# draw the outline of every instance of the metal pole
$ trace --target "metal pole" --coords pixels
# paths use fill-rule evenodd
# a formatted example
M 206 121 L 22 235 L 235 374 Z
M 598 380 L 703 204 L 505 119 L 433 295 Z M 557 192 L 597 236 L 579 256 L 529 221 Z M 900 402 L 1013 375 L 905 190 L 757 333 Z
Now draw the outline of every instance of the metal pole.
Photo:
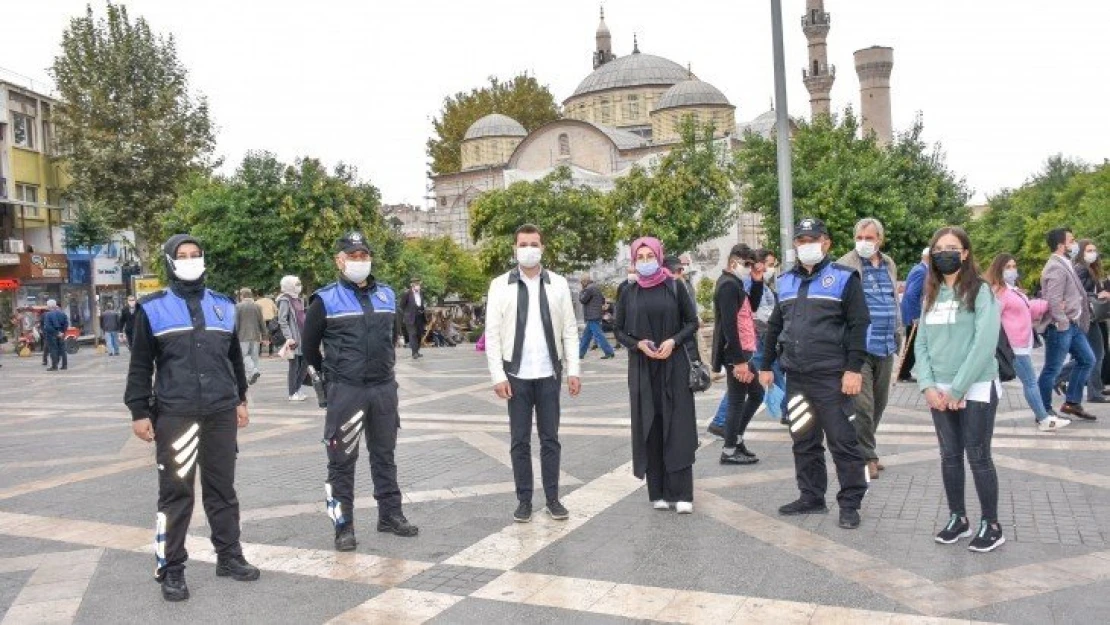
M 793 245 L 793 212 L 791 154 L 788 111 L 786 89 L 781 0 L 771 0 L 775 95 L 778 181 L 781 247 L 783 271 L 787 270 L 794 264 L 795 256 Z

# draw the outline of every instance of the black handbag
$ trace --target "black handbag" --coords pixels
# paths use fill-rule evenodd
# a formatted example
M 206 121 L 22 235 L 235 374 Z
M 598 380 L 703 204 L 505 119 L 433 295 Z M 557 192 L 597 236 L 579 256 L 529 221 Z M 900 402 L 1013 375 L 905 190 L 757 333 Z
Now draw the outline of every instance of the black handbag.
M 1110 319 L 1110 300 L 1106 299 L 1102 299 L 1095 296 L 1089 296 L 1092 315 L 1091 316 L 1091 322 L 1098 323 Z
M 688 381 L 690 390 L 695 392 L 705 392 L 712 384 L 712 377 L 708 366 L 698 359 L 690 355 L 688 343 L 684 343 L 683 348 L 686 354 L 690 368 Z
M 1004 328 L 1001 328 L 996 349 L 996 359 L 998 363 L 998 367 L 999 377 L 1002 382 L 1007 382 L 1013 380 L 1017 377 L 1015 365 L 1015 355 L 1006 335 Z

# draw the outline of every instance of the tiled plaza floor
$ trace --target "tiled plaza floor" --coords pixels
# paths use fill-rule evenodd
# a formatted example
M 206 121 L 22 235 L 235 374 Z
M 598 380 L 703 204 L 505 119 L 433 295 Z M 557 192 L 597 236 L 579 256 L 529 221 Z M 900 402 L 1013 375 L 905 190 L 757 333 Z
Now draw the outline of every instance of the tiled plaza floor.
M 314 404 L 285 401 L 285 362 L 264 359 L 262 380 L 252 390 L 252 425 L 240 433 L 237 475 L 246 557 L 264 570 L 261 581 L 247 584 L 218 579 L 199 502 L 191 530 L 188 578 L 193 597 L 183 604 L 165 604 L 151 579 L 156 480 L 151 447 L 133 438 L 121 400 L 126 358 L 107 358 L 82 349 L 67 372 L 46 373 L 36 360 L 3 356 L 0 372 L 0 623 L 147 623 L 151 622 L 342 623 L 676 622 L 691 623 L 925 623 L 981 621 L 1016 623 L 1104 623 L 1110 609 L 1110 408 L 1091 406 L 1101 421 L 1077 424 L 1057 434 L 1037 433 L 1018 389 L 1008 384 L 995 431 L 994 452 L 1001 485 L 1001 519 L 1009 542 L 993 554 L 976 554 L 931 540 L 948 515 L 931 421 L 915 388 L 897 385 L 878 437 L 886 471 L 870 485 L 858 531 L 838 529 L 833 492 L 830 515 L 783 519 L 775 509 L 796 497 L 789 437 L 779 424 L 759 414 L 746 438 L 762 462 L 750 467 L 719 466 L 720 441 L 705 436 L 695 468 L 695 514 L 652 511 L 642 484 L 631 476 L 625 357 L 600 362 L 597 351 L 586 358 L 583 395 L 563 400 L 563 500 L 572 518 L 558 523 L 539 513 L 531 524 L 513 524 L 514 496 L 505 407 L 491 392 L 482 356 L 465 347 L 427 351 L 416 363 L 399 351 L 402 426 L 397 456 L 407 515 L 422 531 L 410 540 L 373 532 L 374 504 L 367 466 L 361 459 L 356 486 L 359 547 L 354 554 L 336 554 L 322 500 L 325 471 L 321 412 Z M 708 422 L 724 387 L 719 384 L 698 399 L 699 421 Z M 978 507 L 969 473 L 968 504 L 975 521 Z

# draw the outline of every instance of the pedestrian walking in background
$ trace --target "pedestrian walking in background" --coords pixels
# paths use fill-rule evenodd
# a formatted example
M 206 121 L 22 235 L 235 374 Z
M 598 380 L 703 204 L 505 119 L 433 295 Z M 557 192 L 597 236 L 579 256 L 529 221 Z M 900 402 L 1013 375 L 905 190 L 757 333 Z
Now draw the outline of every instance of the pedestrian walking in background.
M 42 331 L 50 357 L 50 366 L 47 371 L 59 371 L 59 360 L 61 370 L 66 370 L 68 366 L 68 357 L 64 342 L 64 334 L 69 327 L 69 319 L 57 304 L 56 300 L 47 300 L 47 311 L 43 317 L 42 326 Z
M 1095 301 L 1110 303 L 1110 282 L 1102 266 L 1100 253 L 1095 242 L 1089 239 L 1079 240 L 1079 253 L 1075 261 L 1077 274 L 1089 298 Z M 1094 356 L 1094 363 L 1086 385 L 1087 401 L 1093 403 L 1106 403 L 1110 400 L 1105 396 L 1101 377 L 1104 359 L 1106 355 L 1105 349 L 1107 330 L 1107 319 L 1092 317 L 1087 333 L 1087 338 Z M 1092 306 L 1092 315 L 1095 310 Z
M 301 390 L 306 380 L 308 363 L 305 358 L 302 345 L 302 335 L 304 330 L 306 315 L 304 303 L 301 298 L 302 284 L 298 276 L 288 275 L 282 278 L 280 283 L 282 292 L 277 299 L 278 309 L 278 322 L 285 340 L 284 348 L 293 355 L 289 360 L 287 386 L 288 384 L 289 401 L 303 401 L 307 398 Z
M 945 227 L 935 233 L 930 243 L 931 266 L 926 280 L 922 316 L 918 329 L 915 372 L 919 386 L 930 408 L 940 448 L 942 475 L 950 511 L 949 521 L 935 537 L 937 543 L 952 544 L 963 538 L 973 537 L 968 549 L 978 552 L 990 552 L 1006 542 L 998 518 L 999 484 L 991 453 L 991 445 L 997 407 L 1001 391 L 996 354 L 1001 328 L 1000 308 L 990 286 L 980 278 L 969 236 L 961 228 Z M 982 518 L 976 530 L 972 528 L 967 515 L 965 497 L 965 458 L 970 467 L 982 510 Z
M 124 337 L 129 350 L 133 336 L 134 328 L 134 319 L 137 303 L 137 299 L 135 295 L 128 295 L 126 303 L 121 312 L 120 321 Z
M 724 436 L 724 446 L 719 460 L 721 464 L 748 465 L 758 462 L 758 457 L 745 446 L 743 436 L 752 418 L 761 405 L 764 393 L 756 378 L 758 371 L 750 364 L 758 350 L 753 311 L 762 297 L 764 287 L 762 282 L 750 282 L 750 292 L 745 289 L 744 278 L 750 278 L 756 259 L 754 251 L 746 245 L 738 244 L 730 250 L 726 268 L 715 285 L 713 308 L 715 322 L 711 352 L 711 371 L 725 370 L 727 382 L 726 400 L 728 405 Z
M 203 503 L 217 560 L 216 575 L 240 581 L 257 581 L 261 572 L 244 558 L 240 538 L 240 508 L 234 483 L 238 429 L 248 426 L 247 383 L 240 346 L 235 334 L 235 303 L 229 298 L 206 288 L 205 256 L 198 240 L 180 233 L 169 238 L 163 247 L 170 281 L 168 288 L 144 298 L 135 313 L 135 327 L 124 401 L 131 413 L 133 434 L 145 442 L 155 442 L 159 488 L 155 535 L 156 574 L 165 601 L 183 601 L 190 597 L 184 574 L 188 554 L 185 544 L 194 505 L 195 480 L 199 469 Z
M 422 357 L 420 351 L 426 331 L 426 322 L 425 301 L 422 289 L 422 280 L 418 277 L 412 277 L 409 289 L 403 293 L 401 300 L 401 308 L 409 345 L 413 359 L 418 359 Z
M 689 384 L 691 342 L 697 329 L 698 321 L 694 302 L 688 291 L 667 275 L 660 263 L 665 254 L 659 239 L 644 237 L 632 242 L 631 253 L 637 272 L 637 281 L 627 286 L 617 307 L 616 326 L 617 338 L 629 351 L 628 382 L 630 394 L 633 472 L 636 477 L 647 481 L 649 499 L 656 510 L 666 510 L 672 507 L 680 514 L 693 513 L 693 465 L 698 442 L 694 396 Z
M 104 307 L 104 311 L 100 314 L 99 324 L 105 340 L 108 352 L 108 356 L 119 356 L 119 334 L 121 330 L 121 320 L 120 313 L 114 309 L 114 305 L 110 302 L 107 302 Z
M 1078 257 L 1079 247 L 1070 230 L 1061 227 L 1047 232 L 1046 239 L 1051 254 L 1041 273 L 1042 296 L 1049 304 L 1048 312 L 1036 328 L 1044 334 L 1045 350 L 1045 362 L 1038 380 L 1043 402 L 1046 408 L 1052 407 L 1052 393 L 1066 355 L 1070 354 L 1075 363 L 1068 381 L 1066 400 L 1059 412 L 1064 414 L 1092 421 L 1097 418 L 1085 410 L 1082 403 L 1085 388 L 1096 359 L 1086 336 L 1091 323 L 1091 309 L 1087 292 L 1070 258 Z
M 268 356 L 273 356 L 275 349 L 279 349 L 281 345 L 275 346 L 270 337 L 271 322 L 275 322 L 278 312 L 277 305 L 273 298 L 267 295 L 256 300 L 256 303 L 262 311 L 263 322 L 267 331 L 263 335 L 266 339 L 264 342 L 264 346 L 267 352 Z
M 591 342 L 595 342 L 603 353 L 602 359 L 610 359 L 614 357 L 614 350 L 605 336 L 602 327 L 605 299 L 598 284 L 591 279 L 589 275 L 583 275 L 580 280 L 582 288 L 579 297 L 579 301 L 582 305 L 585 328 L 579 344 L 579 360 L 584 359 L 590 347 Z
M 877 479 L 884 466 L 880 463 L 876 448 L 876 433 L 888 402 L 892 373 L 902 337 L 902 325 L 897 298 L 897 269 L 893 259 L 881 251 L 885 238 L 885 231 L 881 222 L 873 218 L 863 218 L 854 227 L 855 249 L 840 258 L 838 262 L 855 270 L 860 278 L 871 321 L 867 333 L 867 351 L 862 369 L 862 390 L 855 398 L 855 418 L 852 423 L 857 430 L 861 452 L 866 460 L 870 479 Z
M 558 436 L 561 380 L 567 374 L 568 393 L 575 398 L 581 391 L 580 366 L 577 350 L 579 340 L 572 297 L 566 279 L 543 268 L 543 235 L 535 225 L 524 224 L 514 233 L 514 248 L 517 267 L 493 280 L 488 291 L 485 330 L 487 363 L 496 395 L 507 402 L 511 442 L 511 460 L 518 503 L 513 516 L 515 522 L 524 523 L 531 521 L 534 482 L 531 451 L 531 432 L 534 417 L 541 447 L 540 467 L 547 512 L 555 520 L 567 520 L 570 514 L 559 500 L 559 475 L 561 448 Z
M 254 302 L 252 289 L 242 288 L 239 293 L 240 301 L 235 307 L 237 336 L 243 355 L 246 374 L 249 386 L 255 384 L 261 375 L 260 366 L 260 355 L 261 343 L 267 339 L 267 332 L 261 308 Z
M 1001 323 L 1014 355 L 1015 372 L 1022 385 L 1026 401 L 1032 410 L 1040 431 L 1054 431 L 1072 424 L 1070 420 L 1049 413 L 1041 397 L 1031 356 L 1034 345 L 1033 321 L 1043 316 L 1047 310 L 1047 302 L 1040 300 L 1031 301 L 1016 285 L 1019 277 L 1016 260 L 1011 254 L 1003 253 L 995 257 L 985 276 L 1000 306 Z
M 905 282 L 900 308 L 902 322 L 906 324 L 904 329 L 907 340 L 903 348 L 903 358 L 897 376 L 897 382 L 913 382 L 912 371 L 915 364 L 915 354 L 916 326 L 920 317 L 925 278 L 928 272 L 929 258 L 929 248 L 924 248 L 921 254 L 921 261 L 911 269 Z

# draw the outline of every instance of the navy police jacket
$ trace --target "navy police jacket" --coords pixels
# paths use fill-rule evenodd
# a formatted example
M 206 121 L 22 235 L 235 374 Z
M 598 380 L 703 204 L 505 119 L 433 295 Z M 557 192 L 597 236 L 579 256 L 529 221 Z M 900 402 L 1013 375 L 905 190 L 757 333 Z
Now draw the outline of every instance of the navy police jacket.
M 770 318 L 764 344 L 765 368 L 769 368 L 776 358 L 780 358 L 783 369 L 788 373 L 841 373 L 845 371 L 860 372 L 866 355 L 866 336 L 870 318 L 858 273 L 851 268 L 832 262 L 826 257 L 808 273 L 800 263 L 778 279 L 779 299 Z
M 305 357 L 309 365 L 323 372 L 326 381 L 358 386 L 372 385 L 394 381 L 396 297 L 394 291 L 388 286 L 376 283 L 371 276 L 368 286 L 361 288 L 344 279 L 325 286 L 311 296 L 302 338 Z
M 150 417 L 151 378 L 154 374 L 153 394 L 157 399 L 157 415 L 199 417 L 230 410 L 245 400 L 247 387 L 240 346 L 235 333 L 235 304 L 230 298 L 207 289 L 192 291 L 172 287 L 142 298 L 136 309 L 134 336 L 131 343 L 132 354 L 124 400 L 135 419 Z

